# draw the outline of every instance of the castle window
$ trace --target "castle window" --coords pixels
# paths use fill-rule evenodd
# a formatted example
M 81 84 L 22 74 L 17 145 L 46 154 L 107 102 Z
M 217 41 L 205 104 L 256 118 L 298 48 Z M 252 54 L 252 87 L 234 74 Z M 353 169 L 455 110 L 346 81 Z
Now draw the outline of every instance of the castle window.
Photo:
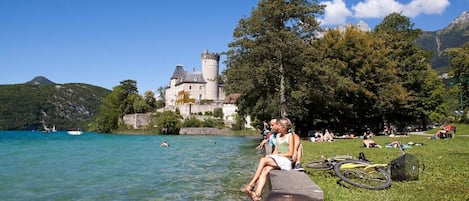
M 189 86 L 189 90 L 191 90 L 192 86 Z
M 202 100 L 202 94 L 199 94 L 199 100 Z
M 202 86 L 199 86 L 199 90 L 202 90 Z

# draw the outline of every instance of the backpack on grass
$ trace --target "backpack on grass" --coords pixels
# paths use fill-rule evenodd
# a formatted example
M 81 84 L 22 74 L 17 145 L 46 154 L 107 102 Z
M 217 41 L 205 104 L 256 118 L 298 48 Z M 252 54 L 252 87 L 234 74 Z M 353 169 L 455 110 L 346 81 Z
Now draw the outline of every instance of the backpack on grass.
M 420 169 L 420 163 L 416 156 L 415 156 L 411 154 L 405 154 L 391 161 L 391 179 L 395 181 L 408 181 L 417 180 L 419 179 Z

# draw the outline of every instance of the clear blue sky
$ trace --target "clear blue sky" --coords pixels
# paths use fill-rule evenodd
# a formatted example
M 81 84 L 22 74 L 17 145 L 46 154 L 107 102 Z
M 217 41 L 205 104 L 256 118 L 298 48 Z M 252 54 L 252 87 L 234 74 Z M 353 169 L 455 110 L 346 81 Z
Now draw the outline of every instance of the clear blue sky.
M 15 84 L 27 82 L 36 76 L 44 76 L 54 82 L 62 84 L 76 82 L 91 84 L 111 89 L 123 80 L 129 79 L 136 80 L 141 94 L 148 90 L 155 90 L 161 86 L 166 86 L 177 64 L 182 64 L 187 71 L 201 70 L 200 54 L 206 49 L 212 52 L 222 52 L 228 49 L 227 44 L 233 40 L 232 34 L 240 18 L 250 16 L 251 9 L 257 7 L 257 0 L 116 0 L 0 0 L 0 84 Z M 372 27 L 390 12 L 401 12 L 410 17 L 415 24 L 415 28 L 432 31 L 443 28 L 464 11 L 469 9 L 469 0 L 333 0 L 329 1 L 319 1 L 329 6 L 326 14 L 320 18 L 325 26 L 336 26 L 346 23 L 355 23 L 362 19 Z M 220 64 L 220 72 L 226 65 Z

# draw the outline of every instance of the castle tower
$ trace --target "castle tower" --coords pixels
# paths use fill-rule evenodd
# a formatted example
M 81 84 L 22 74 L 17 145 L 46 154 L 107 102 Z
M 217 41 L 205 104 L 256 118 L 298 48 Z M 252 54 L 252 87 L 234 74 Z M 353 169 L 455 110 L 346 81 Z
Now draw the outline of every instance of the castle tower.
M 186 74 L 182 65 L 180 64 L 178 64 L 170 80 L 169 86 L 165 89 L 165 105 L 168 106 L 174 106 L 175 104 L 177 93 L 176 85 L 181 82 L 182 82 Z
M 217 100 L 219 99 L 218 88 L 218 79 L 219 63 L 220 55 L 216 53 L 209 53 L 207 49 L 202 53 L 201 57 L 202 73 L 205 80 L 207 82 L 206 86 L 205 95 L 206 93 L 205 99 L 212 100 Z

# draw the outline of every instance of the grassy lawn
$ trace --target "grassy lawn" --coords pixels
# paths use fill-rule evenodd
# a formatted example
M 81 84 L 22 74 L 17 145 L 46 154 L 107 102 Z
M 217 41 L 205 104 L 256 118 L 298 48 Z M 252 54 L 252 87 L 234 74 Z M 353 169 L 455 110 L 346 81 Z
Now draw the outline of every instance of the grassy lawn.
M 400 156 L 399 148 L 384 148 L 385 143 L 400 139 L 405 144 L 411 141 L 417 143 L 423 143 L 423 146 L 415 146 L 406 150 L 408 153 L 416 155 L 425 165 L 425 170 L 422 172 L 418 181 L 396 182 L 392 182 L 392 186 L 388 189 L 384 190 L 368 190 L 350 186 L 345 187 L 337 184 L 338 178 L 331 172 L 306 168 L 305 169 L 308 175 L 323 189 L 325 200 L 355 200 L 359 201 L 368 200 L 426 200 L 452 200 L 461 200 L 465 201 L 469 200 L 469 136 L 461 136 L 464 134 L 469 134 L 469 125 L 458 127 L 456 138 L 452 139 L 436 140 L 430 140 L 428 136 L 416 135 L 411 135 L 408 137 L 391 138 L 386 136 L 380 136 L 373 138 L 377 143 L 383 146 L 383 148 L 372 148 L 368 149 L 363 147 L 360 139 L 340 139 L 334 142 L 328 143 L 314 143 L 307 141 L 302 141 L 304 148 L 303 164 L 318 159 L 322 156 L 328 157 L 338 155 L 350 155 L 357 157 L 360 152 L 364 152 L 367 158 L 371 161 L 377 163 L 386 163 Z

